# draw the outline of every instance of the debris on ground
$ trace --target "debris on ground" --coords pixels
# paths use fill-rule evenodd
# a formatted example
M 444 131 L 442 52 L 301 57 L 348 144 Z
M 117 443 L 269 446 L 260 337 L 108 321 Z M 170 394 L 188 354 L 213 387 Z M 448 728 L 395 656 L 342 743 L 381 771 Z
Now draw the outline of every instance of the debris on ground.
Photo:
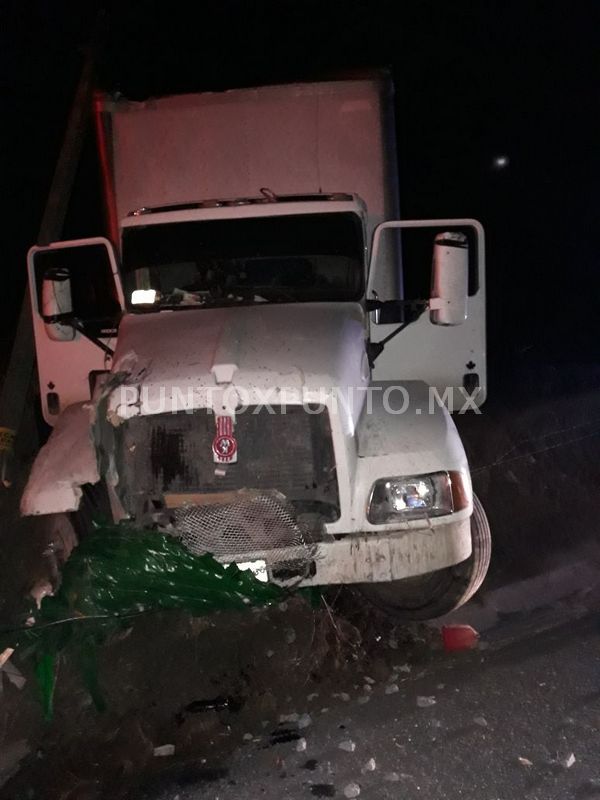
M 155 747 L 154 746 L 153 755 L 156 757 L 166 757 L 173 756 L 175 752 L 175 746 L 172 744 L 165 744 Z
M 299 720 L 299 715 L 296 711 L 288 714 L 279 714 L 279 724 L 288 723 L 297 723 Z
M 359 796 L 361 792 L 360 786 L 355 782 L 351 782 L 344 787 L 344 796 L 350 800 Z
M 532 767 L 533 766 L 533 762 L 527 758 L 519 756 L 518 759 L 519 763 L 524 766 L 528 767 Z
M 364 773 L 376 771 L 376 762 L 374 758 L 370 758 L 363 766 L 361 771 Z
M 338 748 L 344 751 L 349 752 L 354 752 L 356 748 L 355 742 L 351 740 L 344 740 L 338 744 Z
M 49 580 L 44 579 L 35 583 L 35 584 L 30 591 L 30 597 L 34 600 L 35 606 L 38 610 L 40 610 L 43 599 L 54 594 L 53 587 Z
M 318 797 L 334 797 L 336 793 L 334 785 L 330 784 L 313 784 L 311 787 L 311 795 Z
M 385 694 L 388 695 L 394 694 L 398 692 L 399 692 L 399 688 L 398 684 L 394 683 L 387 685 L 385 689 Z
M 299 733 L 296 729 L 285 728 L 281 729 L 278 729 L 272 732 L 270 738 L 270 745 L 282 744 L 294 741 L 298 741 L 301 737 Z
M 454 652 L 472 649 L 478 646 L 479 634 L 472 626 L 464 624 L 442 625 L 441 632 L 443 645 L 445 652 Z
M 434 696 L 417 696 L 416 701 L 416 705 L 420 708 L 425 708 L 430 707 L 436 704 L 436 700 Z
M 209 699 L 196 700 L 186 704 L 182 710 L 176 717 L 180 725 L 186 713 L 193 714 L 214 711 L 221 711 L 227 709 L 233 711 L 238 710 L 242 702 L 241 700 L 230 697 L 225 697 L 220 695 Z

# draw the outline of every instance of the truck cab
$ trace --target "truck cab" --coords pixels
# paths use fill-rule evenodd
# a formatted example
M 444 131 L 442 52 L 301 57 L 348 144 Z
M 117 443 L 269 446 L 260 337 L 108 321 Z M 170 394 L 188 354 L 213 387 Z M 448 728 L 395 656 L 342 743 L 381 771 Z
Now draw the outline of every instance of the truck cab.
M 470 597 L 482 582 L 489 562 L 490 537 L 485 515 L 473 493 L 464 449 L 448 409 L 476 411 L 485 397 L 484 261 L 482 227 L 471 219 L 410 221 L 385 218 L 396 194 L 384 174 L 391 162 L 385 131 L 387 89 L 377 82 L 347 81 L 234 92 L 231 98 L 197 96 L 111 110 L 114 159 L 111 196 L 118 225 L 109 238 L 65 242 L 29 251 L 29 274 L 44 416 L 55 429 L 36 460 L 22 500 L 22 513 L 55 519 L 79 513 L 93 487 L 101 487 L 111 519 L 159 529 L 179 538 L 188 549 L 252 570 L 258 578 L 290 587 L 358 584 L 366 597 L 404 619 L 419 619 L 442 615 Z M 164 143 L 165 119 L 185 143 L 199 131 L 189 163 L 197 166 L 217 122 L 235 111 L 246 126 L 240 141 L 246 151 L 242 185 L 264 158 L 264 118 L 270 108 L 305 132 L 311 122 L 330 116 L 316 142 L 344 150 L 367 140 L 372 151 L 354 156 L 352 171 L 339 161 L 333 191 L 304 191 L 305 179 L 293 181 L 300 166 L 323 182 L 324 167 L 302 136 L 292 165 L 283 158 L 280 132 L 268 130 L 279 151 L 263 177 L 287 177 L 238 196 L 208 195 L 193 199 L 178 149 Z M 431 233 L 432 289 L 427 297 L 405 298 L 402 255 L 404 237 L 414 231 Z M 215 151 L 220 164 L 210 190 L 228 186 L 238 150 Z M 145 157 L 148 168 L 164 153 L 161 176 L 147 176 L 130 159 Z M 279 185 L 292 182 L 302 191 L 279 193 Z M 124 198 L 145 200 L 124 212 Z M 356 129 L 339 124 L 354 114 Z

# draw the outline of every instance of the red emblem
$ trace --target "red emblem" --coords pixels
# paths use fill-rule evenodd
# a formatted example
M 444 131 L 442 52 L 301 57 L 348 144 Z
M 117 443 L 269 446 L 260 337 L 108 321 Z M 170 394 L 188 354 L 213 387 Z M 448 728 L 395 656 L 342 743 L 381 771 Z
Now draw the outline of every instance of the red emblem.
M 212 445 L 214 461 L 218 463 L 235 463 L 237 460 L 237 442 L 233 434 L 233 419 L 228 416 L 216 416 L 216 434 Z

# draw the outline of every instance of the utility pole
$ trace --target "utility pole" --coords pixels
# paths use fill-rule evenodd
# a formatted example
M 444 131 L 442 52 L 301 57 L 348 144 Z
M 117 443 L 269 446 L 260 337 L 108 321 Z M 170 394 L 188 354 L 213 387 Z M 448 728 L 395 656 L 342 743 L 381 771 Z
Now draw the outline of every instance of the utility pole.
M 93 86 L 93 49 L 89 48 L 86 52 L 79 81 L 71 108 L 63 141 L 48 196 L 37 239 L 38 245 L 46 245 L 60 238 L 63 229 L 69 201 L 81 155 L 85 133 L 91 114 Z M 14 341 L 0 399 L 0 483 L 6 488 L 10 488 L 14 481 L 14 445 L 22 424 L 24 408 L 34 379 L 35 353 L 29 289 L 26 285 Z

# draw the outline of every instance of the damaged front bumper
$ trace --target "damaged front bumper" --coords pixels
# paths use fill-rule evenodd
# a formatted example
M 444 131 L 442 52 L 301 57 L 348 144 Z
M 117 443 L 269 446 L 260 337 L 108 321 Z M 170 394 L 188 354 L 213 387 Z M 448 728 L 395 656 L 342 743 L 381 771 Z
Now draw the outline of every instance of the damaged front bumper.
M 241 569 L 250 569 L 258 578 L 284 586 L 311 586 L 379 582 L 387 582 L 421 575 L 458 564 L 471 556 L 470 520 L 468 518 L 433 527 L 411 529 L 389 533 L 354 534 L 315 543 L 309 556 L 298 564 L 298 548 L 288 548 L 217 558 L 223 563 L 236 562 Z M 296 567 L 279 568 L 284 563 L 290 565 L 295 563 Z

